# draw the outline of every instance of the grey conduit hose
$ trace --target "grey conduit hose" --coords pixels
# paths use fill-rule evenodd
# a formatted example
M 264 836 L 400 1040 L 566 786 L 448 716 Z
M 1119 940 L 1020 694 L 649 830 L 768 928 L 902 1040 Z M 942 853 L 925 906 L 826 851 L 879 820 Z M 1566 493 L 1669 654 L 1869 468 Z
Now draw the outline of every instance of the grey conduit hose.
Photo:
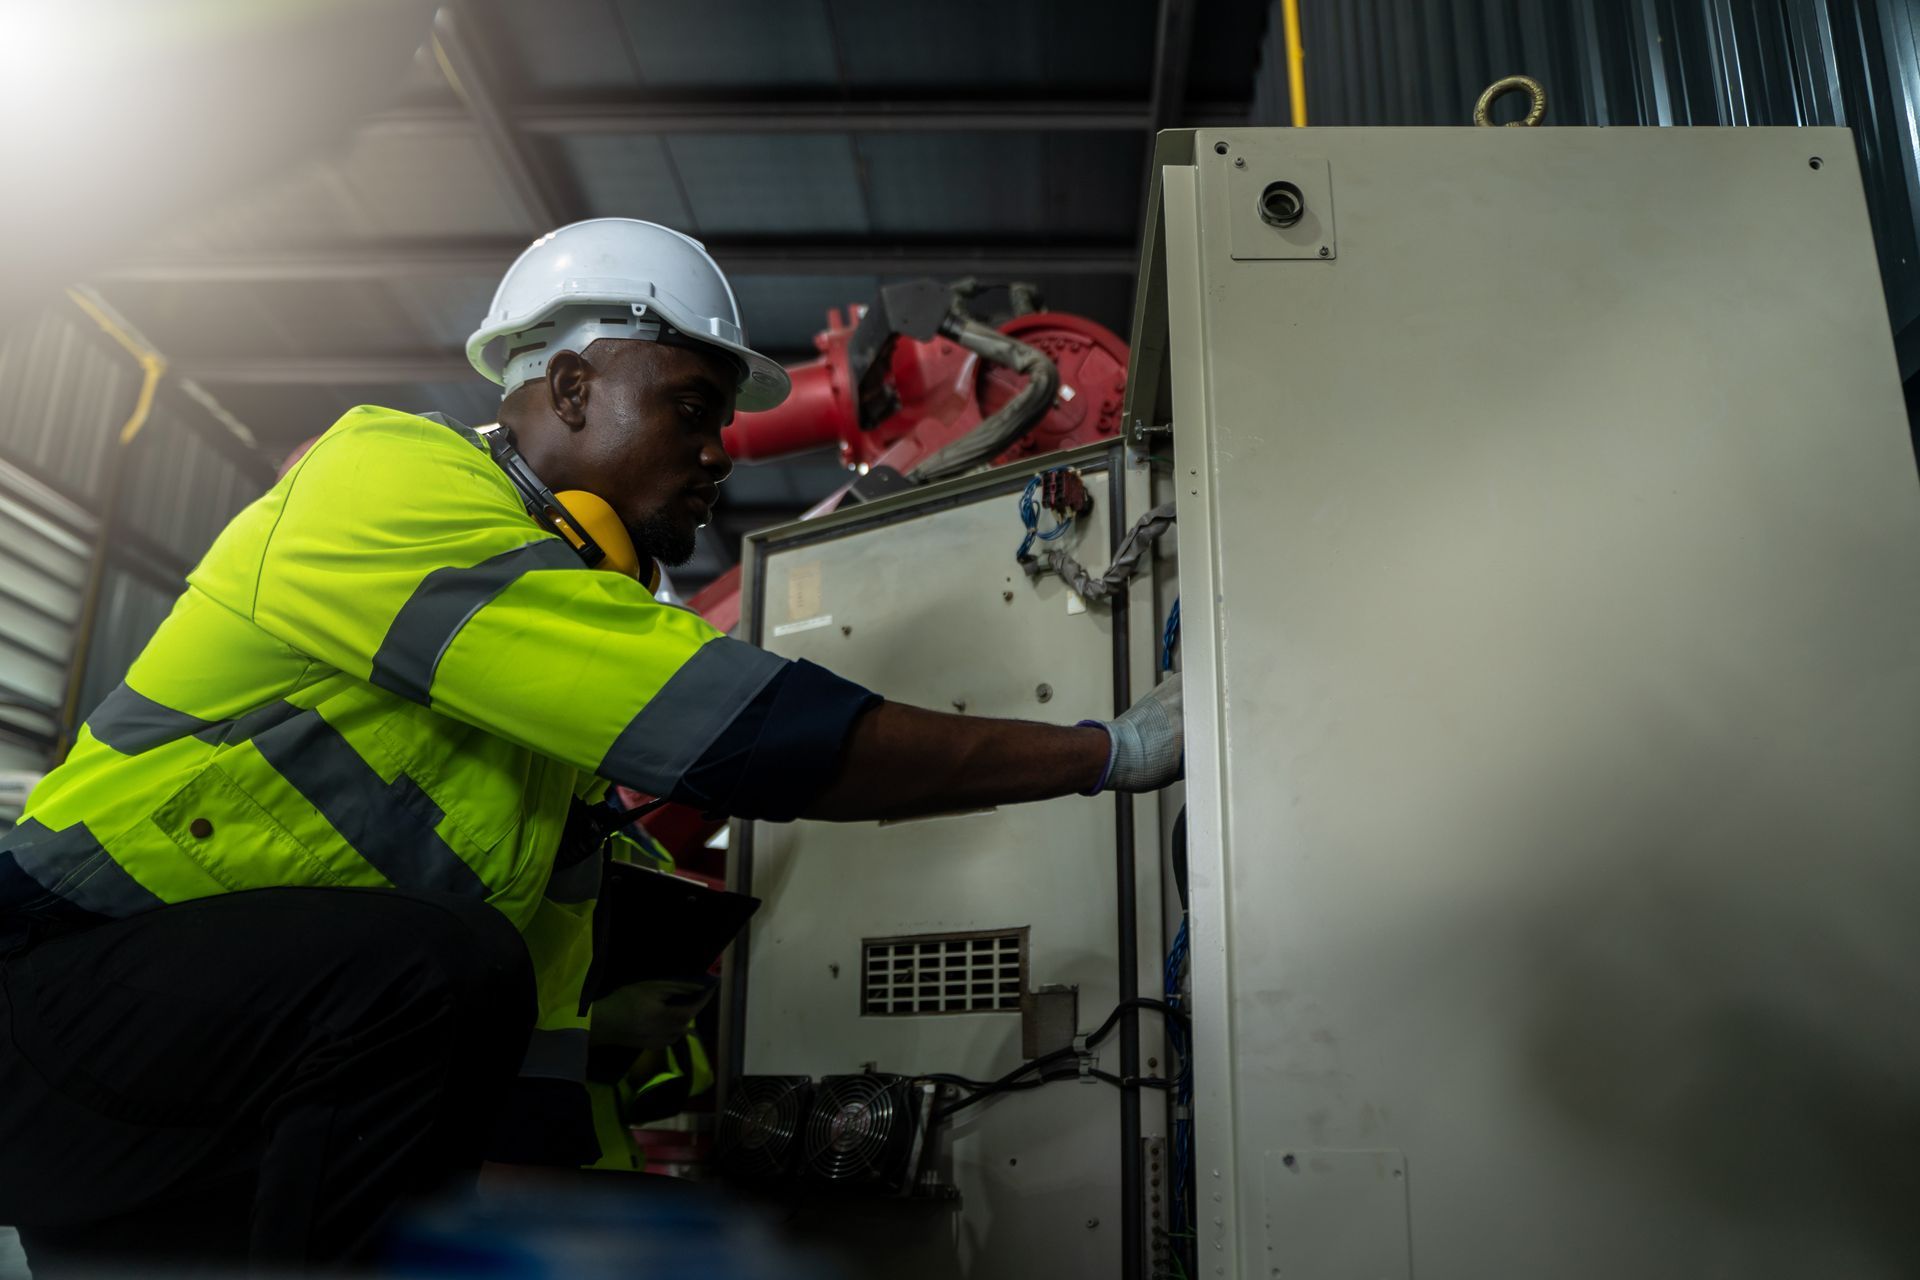
M 914 482 L 925 483 L 954 476 L 992 459 L 1039 421 L 1051 407 L 1059 387 L 1059 374 L 1052 361 L 1039 350 L 968 317 L 953 315 L 942 325 L 942 332 L 958 344 L 993 363 L 1028 376 L 1028 383 L 1006 403 L 964 436 L 922 460 L 908 475 Z
M 1175 522 L 1175 504 L 1169 503 L 1149 511 L 1139 519 L 1123 540 L 1107 570 L 1097 578 L 1065 550 L 1048 549 L 1023 564 L 1030 579 L 1052 572 L 1066 582 L 1075 593 L 1088 602 L 1103 601 L 1125 585 L 1133 576 L 1146 552 Z

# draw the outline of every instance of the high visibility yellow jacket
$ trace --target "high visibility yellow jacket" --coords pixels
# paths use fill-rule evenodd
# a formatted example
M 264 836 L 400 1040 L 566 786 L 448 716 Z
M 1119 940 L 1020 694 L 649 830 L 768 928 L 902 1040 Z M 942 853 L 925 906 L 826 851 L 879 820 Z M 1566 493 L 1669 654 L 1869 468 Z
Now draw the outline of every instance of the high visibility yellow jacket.
M 610 1171 L 644 1171 L 647 1167 L 646 1157 L 633 1133 L 633 1124 L 670 1116 L 682 1110 L 688 1100 L 711 1091 L 714 1079 L 706 1048 L 698 1035 L 691 1032 L 678 1044 L 641 1055 L 627 1073 L 612 1083 L 590 1082 L 593 1121 L 599 1146 L 597 1157 L 585 1167 Z
M 441 891 L 484 897 L 521 929 L 538 973 L 539 1015 L 524 1074 L 570 1081 L 584 1077 L 588 1017 L 580 996 L 590 961 L 599 857 L 554 864 L 571 803 L 603 794 L 606 780 L 747 817 L 791 818 L 828 780 L 847 728 L 874 696 L 805 663 L 791 664 L 720 634 L 691 612 L 657 603 L 637 581 L 586 567 L 567 545 L 534 522 L 474 431 L 449 421 L 363 406 L 345 415 L 274 488 L 235 518 L 188 578 L 188 587 L 119 687 L 91 714 L 70 756 L 34 790 L 20 825 L 0 839 L 0 951 L 10 922 L 116 917 L 217 893 L 266 887 L 345 886 Z
M 634 1053 L 610 1077 L 595 1075 L 588 1083 L 597 1148 L 596 1158 L 586 1164 L 589 1168 L 613 1171 L 643 1171 L 646 1159 L 632 1132 L 633 1125 L 680 1112 L 689 1099 L 709 1093 L 715 1080 L 704 1043 L 689 1021 L 683 1038 L 676 1044 Z M 671 852 L 637 825 L 612 836 L 609 850 L 611 857 L 671 872 L 677 868 Z

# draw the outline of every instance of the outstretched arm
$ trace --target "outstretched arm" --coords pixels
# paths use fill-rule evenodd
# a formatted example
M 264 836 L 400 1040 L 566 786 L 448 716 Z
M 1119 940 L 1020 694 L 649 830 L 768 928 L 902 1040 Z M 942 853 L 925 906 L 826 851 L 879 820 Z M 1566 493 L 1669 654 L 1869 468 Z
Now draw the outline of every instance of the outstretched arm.
M 1045 799 L 1102 788 L 1143 792 L 1164 786 L 1179 777 L 1183 752 L 1180 712 L 1180 683 L 1177 676 L 1159 686 L 1114 723 L 1068 727 L 946 714 L 895 703 L 881 703 L 861 715 L 849 734 L 837 774 L 802 816 L 841 821 L 913 816 Z

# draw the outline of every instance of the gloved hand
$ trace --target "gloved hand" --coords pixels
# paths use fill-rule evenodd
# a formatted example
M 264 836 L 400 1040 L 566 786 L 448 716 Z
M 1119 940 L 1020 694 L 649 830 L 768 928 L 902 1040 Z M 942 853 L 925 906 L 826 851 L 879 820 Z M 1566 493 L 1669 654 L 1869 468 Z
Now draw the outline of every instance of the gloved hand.
M 1090 794 L 1106 791 L 1145 792 L 1161 789 L 1182 777 L 1184 762 L 1184 738 L 1181 675 L 1175 672 L 1143 697 L 1115 721 L 1081 721 L 1107 729 L 1112 743 L 1106 772 Z
M 685 1036 L 692 1021 L 717 991 L 717 981 L 710 978 L 683 980 L 653 980 L 626 985 L 593 1002 L 590 1036 L 593 1045 L 616 1045 L 637 1051 L 671 1045 Z

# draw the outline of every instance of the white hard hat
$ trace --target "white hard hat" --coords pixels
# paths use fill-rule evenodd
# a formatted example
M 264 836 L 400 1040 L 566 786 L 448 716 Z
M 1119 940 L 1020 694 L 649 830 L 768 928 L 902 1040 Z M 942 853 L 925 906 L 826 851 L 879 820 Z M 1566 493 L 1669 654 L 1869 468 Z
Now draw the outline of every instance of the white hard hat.
M 583 351 L 597 338 L 620 338 L 700 344 L 727 351 L 743 364 L 735 407 L 744 411 L 765 410 L 781 403 L 791 390 L 787 372 L 776 362 L 747 347 L 736 301 L 724 274 L 699 242 L 667 227 L 631 218 L 598 218 L 571 224 L 546 234 L 527 248 L 502 277 L 484 323 L 467 341 L 467 356 L 477 372 L 510 390 L 543 373 L 551 356 L 561 350 Z M 487 355 L 490 343 L 505 339 L 505 357 L 497 363 Z

